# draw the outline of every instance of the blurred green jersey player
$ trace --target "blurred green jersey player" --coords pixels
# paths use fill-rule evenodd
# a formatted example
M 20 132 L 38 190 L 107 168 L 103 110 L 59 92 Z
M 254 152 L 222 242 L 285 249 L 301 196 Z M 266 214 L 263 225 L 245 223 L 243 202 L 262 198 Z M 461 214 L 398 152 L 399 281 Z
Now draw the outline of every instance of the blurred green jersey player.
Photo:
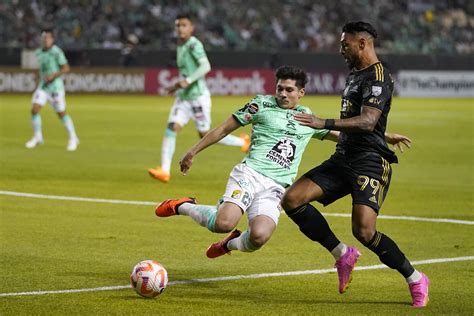
M 210 71 L 211 67 L 202 43 L 197 38 L 193 36 L 194 26 L 190 16 L 185 14 L 177 16 L 175 23 L 175 29 L 178 37 L 177 58 L 177 65 L 179 69 L 180 79 L 168 88 L 168 92 L 172 93 L 176 92 L 176 99 L 172 107 L 169 115 L 168 122 L 162 144 L 161 161 L 161 166 L 149 169 L 148 172 L 152 177 L 165 183 L 170 180 L 170 172 L 172 160 L 175 151 L 176 137 L 177 133 L 192 119 L 201 138 L 210 130 L 211 122 L 211 97 L 205 81 L 205 75 Z M 221 144 L 240 147 L 242 151 L 247 152 L 250 141 L 248 135 L 243 134 L 239 137 L 229 135 L 219 141 Z
M 69 72 L 70 68 L 63 52 L 58 46 L 54 45 L 54 36 L 52 30 L 48 29 L 42 31 L 42 47 L 36 50 L 35 53 L 39 66 L 39 84 L 33 95 L 32 102 L 32 124 L 34 132 L 33 138 L 24 145 L 30 149 L 44 143 L 42 131 L 42 121 L 39 113 L 42 107 L 48 102 L 54 109 L 63 123 L 69 135 L 69 139 L 67 147 L 67 151 L 75 151 L 79 145 L 79 140 L 76 134 L 73 122 L 71 118 L 66 112 L 65 92 L 63 80 L 61 78 L 62 75 Z

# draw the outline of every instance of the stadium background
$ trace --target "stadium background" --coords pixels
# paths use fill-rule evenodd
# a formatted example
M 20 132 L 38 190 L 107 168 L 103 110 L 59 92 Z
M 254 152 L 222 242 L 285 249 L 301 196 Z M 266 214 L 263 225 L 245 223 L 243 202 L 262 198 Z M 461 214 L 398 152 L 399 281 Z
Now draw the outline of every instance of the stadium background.
M 294 64 L 307 69 L 311 77 L 304 103 L 323 117 L 338 116 L 340 95 L 348 70 L 338 52 L 340 29 L 346 20 L 370 20 L 379 32 L 376 51 L 393 72 L 397 83 L 395 102 L 390 115 L 389 129 L 411 136 L 414 147 L 399 156 L 389 194 L 381 215 L 421 218 L 421 222 L 379 219 L 379 227 L 393 236 L 412 261 L 428 261 L 419 267 L 431 277 L 430 306 L 416 314 L 442 314 L 473 315 L 474 307 L 470 294 L 474 290 L 472 225 L 474 221 L 473 202 L 474 77 L 473 52 L 474 2 L 466 0 L 442 1 L 343 0 L 339 1 L 216 1 L 74 0 L 36 1 L 8 0 L 0 2 L 0 155 L 1 259 L 0 314 L 142 314 L 214 314 L 224 306 L 229 314 L 310 314 L 333 315 L 349 314 L 404 315 L 412 313 L 406 286 L 397 274 L 388 270 L 357 271 L 349 292 L 339 297 L 334 273 L 215 282 L 191 283 L 195 279 L 332 268 L 333 262 L 324 250 L 307 241 L 283 214 L 276 234 L 264 249 L 249 256 L 237 253 L 213 262 L 202 256 L 208 244 L 220 238 L 179 217 L 164 221 L 154 219 L 151 205 L 128 205 L 12 196 L 9 192 L 55 196 L 136 201 L 156 201 L 184 195 L 196 195 L 202 203 L 213 204 L 223 191 L 229 169 L 243 157 L 232 148 L 213 147 L 203 153 L 187 177 L 178 176 L 176 160 L 173 165 L 175 175 L 168 186 L 152 181 L 145 170 L 157 163 L 166 120 L 173 98 L 164 95 L 162 89 L 176 74 L 173 17 L 184 9 L 198 16 L 196 36 L 204 42 L 213 70 L 207 78 L 213 94 L 213 126 L 226 119 L 231 112 L 247 102 L 250 95 L 274 92 L 273 69 L 282 64 Z M 31 95 L 36 86 L 37 72 L 32 52 L 40 43 L 39 29 L 44 26 L 55 26 L 56 43 L 64 49 L 73 71 L 65 76 L 68 110 L 73 117 L 82 143 L 75 153 L 65 152 L 65 133 L 50 107 L 41 111 L 47 144 L 32 151 L 23 147 L 31 133 L 29 114 Z M 165 265 L 173 282 L 162 297 L 154 301 L 143 300 L 125 288 L 130 268 L 142 259 L 156 259 Z M 345 240 L 362 248 L 361 267 L 376 267 L 379 259 L 358 244 L 350 232 L 350 215 L 348 198 L 323 209 L 335 231 Z M 325 142 L 310 146 L 300 166 L 300 174 L 332 154 L 334 146 Z M 176 159 L 198 139 L 192 126 L 187 126 L 178 137 Z M 39 291 L 61 291 L 93 288 L 91 293 L 64 292 L 38 296 Z M 428 221 L 434 218 L 455 220 L 444 223 Z M 109 291 L 95 290 L 105 286 L 120 286 Z M 446 263 L 449 258 L 463 261 Z
M 367 0 L 347 1 L 257 1 L 228 1 L 224 4 L 211 0 L 187 1 L 35 1 L 7 0 L 0 4 L 0 70 L 0 92 L 32 92 L 35 86 L 35 73 L 24 70 L 36 67 L 33 50 L 40 45 L 39 29 L 46 26 L 55 27 L 56 43 L 64 49 L 74 72 L 65 77 L 67 92 L 124 92 L 162 94 L 163 83 L 172 80 L 177 73 L 169 70 L 175 66 L 175 53 L 176 41 L 173 29 L 174 16 L 179 12 L 189 12 L 196 17 L 196 36 L 202 40 L 208 52 L 213 71 L 208 77 L 213 95 L 248 95 L 273 92 L 273 68 L 289 62 L 310 71 L 311 79 L 307 89 L 310 94 L 340 94 L 347 70 L 342 58 L 338 56 L 340 29 L 345 21 L 364 19 L 376 25 L 379 33 L 377 49 L 381 58 L 400 78 L 397 92 L 406 96 L 440 95 L 471 96 L 474 89 L 472 74 L 452 71 L 472 71 L 474 67 L 472 55 L 474 51 L 473 29 L 474 25 L 474 5 L 472 1 L 461 0 L 449 1 L 371 1 Z M 419 69 L 437 71 L 432 73 L 418 73 Z

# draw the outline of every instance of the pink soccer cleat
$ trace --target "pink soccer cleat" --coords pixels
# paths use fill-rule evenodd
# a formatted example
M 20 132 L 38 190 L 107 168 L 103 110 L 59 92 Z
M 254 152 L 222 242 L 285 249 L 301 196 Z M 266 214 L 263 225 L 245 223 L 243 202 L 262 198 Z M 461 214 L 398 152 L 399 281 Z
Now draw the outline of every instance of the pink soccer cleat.
M 361 254 L 355 247 L 348 247 L 347 252 L 341 257 L 337 260 L 335 266 L 337 270 L 339 281 L 339 291 L 341 294 L 346 291 L 352 279 L 352 272 L 358 259 Z
M 428 278 L 425 274 L 421 273 L 422 277 L 419 282 L 414 282 L 409 284 L 409 288 L 412 298 L 412 306 L 417 307 L 425 307 L 428 303 L 429 299 L 428 294 L 428 290 L 429 284 L 430 282 Z

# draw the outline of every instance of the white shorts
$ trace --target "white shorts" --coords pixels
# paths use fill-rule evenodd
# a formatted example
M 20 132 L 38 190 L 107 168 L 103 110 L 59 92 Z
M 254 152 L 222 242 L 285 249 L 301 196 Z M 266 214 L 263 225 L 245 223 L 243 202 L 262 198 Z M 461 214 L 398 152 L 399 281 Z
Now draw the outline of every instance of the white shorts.
M 211 124 L 211 100 L 210 95 L 201 95 L 195 100 L 183 100 L 177 97 L 171 109 L 168 120 L 168 123 L 176 123 L 184 127 L 189 121 L 192 118 L 196 125 L 196 129 L 200 132 L 205 132 L 209 131 Z
M 277 183 L 273 180 L 261 174 L 244 164 L 240 163 L 234 167 L 230 174 L 225 193 L 222 199 L 225 202 L 230 202 L 239 206 L 247 215 L 249 221 L 259 215 L 264 215 L 270 217 L 277 225 L 281 210 L 280 202 L 285 191 L 284 187 Z
M 32 104 L 37 104 L 41 106 L 43 106 L 48 102 L 49 102 L 56 112 L 64 112 L 66 108 L 65 95 L 65 91 L 50 93 L 45 91 L 39 88 L 35 90 L 35 91 L 32 98 Z

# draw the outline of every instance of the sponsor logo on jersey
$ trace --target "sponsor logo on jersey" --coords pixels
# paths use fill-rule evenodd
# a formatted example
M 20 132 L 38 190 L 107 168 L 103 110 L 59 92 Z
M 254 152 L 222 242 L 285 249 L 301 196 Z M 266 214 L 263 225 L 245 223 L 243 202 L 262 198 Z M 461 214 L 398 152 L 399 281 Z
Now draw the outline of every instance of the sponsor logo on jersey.
M 238 183 L 243 190 L 244 188 L 244 190 L 249 188 L 249 184 L 250 185 L 248 180 L 246 179 L 242 179 L 244 178 L 240 179 L 239 178 Z
M 374 105 L 378 105 L 382 102 L 381 101 L 374 97 L 373 97 L 369 99 L 368 102 L 369 103 L 376 104 Z
M 256 114 L 258 112 L 259 108 L 257 104 L 253 103 L 251 104 L 247 104 L 247 108 L 249 113 L 254 114 Z
M 295 152 L 296 150 L 296 146 L 291 139 L 287 138 L 282 139 L 267 153 L 266 158 L 267 158 L 285 168 L 286 169 L 290 169 L 291 166 L 294 159 Z

